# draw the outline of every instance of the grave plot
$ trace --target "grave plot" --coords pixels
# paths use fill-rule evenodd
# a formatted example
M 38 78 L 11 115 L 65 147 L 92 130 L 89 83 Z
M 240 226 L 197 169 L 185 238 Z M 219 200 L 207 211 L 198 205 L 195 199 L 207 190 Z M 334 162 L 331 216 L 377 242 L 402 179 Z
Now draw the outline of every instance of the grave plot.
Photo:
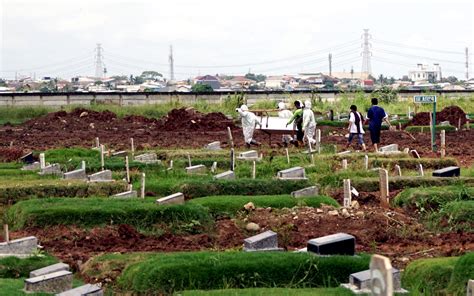
M 257 286 L 288 286 L 288 278 L 301 280 L 301 286 L 314 287 L 313 294 L 322 293 L 320 279 L 329 276 L 336 280 L 323 284 L 343 295 L 348 291 L 335 287 L 349 281 L 350 274 L 368 270 L 368 258 L 361 253 L 379 254 L 390 258 L 394 268 L 403 271 L 413 260 L 426 257 L 461 256 L 474 249 L 471 193 L 474 183 L 472 170 L 466 167 L 472 160 L 471 151 L 461 154 L 461 150 L 472 144 L 472 131 L 446 132 L 446 150 L 444 156 L 430 152 L 430 136 L 420 132 L 382 131 L 382 146 L 387 146 L 384 153 L 360 153 L 353 150 L 340 155 L 345 140 L 338 127 L 321 126 L 321 152 L 307 154 L 308 147 L 301 148 L 264 145 L 249 153 L 243 146 L 241 130 L 229 119 L 221 114 L 201 114 L 193 110 L 179 109 L 158 120 L 134 116 L 119 118 L 109 112 L 91 112 L 79 118 L 77 111 L 56 113 L 19 126 L 8 136 L 0 129 L 0 139 L 22 135 L 28 129 L 39 133 L 46 132 L 50 125 L 58 139 L 46 139 L 37 146 L 29 139 L 21 142 L 21 148 L 34 148 L 31 157 L 34 162 L 43 150 L 46 162 L 59 164 L 61 171 L 78 173 L 84 180 L 81 162 L 85 162 L 88 182 L 81 180 L 61 180 L 60 176 L 41 176 L 35 171 L 21 171 L 22 163 L 0 163 L 0 194 L 10 231 L 10 240 L 31 236 L 37 237 L 42 249 L 58 258 L 52 264 L 63 262 L 88 283 L 103 283 L 106 292 L 138 293 L 146 291 L 206 289 L 254 287 L 253 281 L 256 271 L 261 277 Z M 323 237 L 346 234 L 350 241 L 342 257 L 328 256 L 331 268 L 325 268 L 327 252 Z M 206 266 L 204 274 L 195 268 L 188 284 L 181 280 L 182 262 Z M 77 139 L 66 136 L 62 119 L 77 129 Z M 385 169 L 389 188 L 382 193 L 379 173 Z M 309 266 L 295 272 L 295 263 L 300 267 L 318 260 L 318 273 Z M 419 277 L 403 288 L 415 289 L 424 279 Z M 112 198 L 114 194 L 135 192 L 126 198 Z M 105 127 L 91 132 L 87 126 L 91 123 Z M 165 269 L 164 258 L 169 258 L 173 271 Z M 23 272 L 19 277 L 27 278 L 30 272 L 45 265 Z M 409 150 L 417 150 L 421 158 L 413 158 Z M 83 146 L 46 150 L 52 146 Z M 175 279 L 183 286 L 168 286 Z M 149 285 L 138 284 L 139 279 L 145 279 Z M 341 262 L 346 262 L 344 271 L 338 267 Z M 29 152 L 21 150 L 18 160 Z M 457 170 L 443 168 L 460 167 L 459 177 Z M 0 260 L 0 285 L 3 280 Z M 363 266 L 356 264 L 357 259 L 364 261 Z M 254 136 L 265 138 L 257 130 Z M 299 279 L 300 270 L 307 276 Z M 424 177 L 417 169 L 421 164 Z M 106 266 L 118 266 L 112 271 Z M 281 140 L 273 137 L 272 144 Z M 234 158 L 229 154 L 233 146 Z

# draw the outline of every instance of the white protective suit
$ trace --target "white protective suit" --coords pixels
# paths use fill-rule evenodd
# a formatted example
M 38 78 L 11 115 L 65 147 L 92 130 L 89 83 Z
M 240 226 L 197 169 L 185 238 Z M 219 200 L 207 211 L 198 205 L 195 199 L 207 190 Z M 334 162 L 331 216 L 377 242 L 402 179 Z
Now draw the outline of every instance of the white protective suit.
M 285 103 L 281 102 L 278 105 L 278 109 L 280 110 L 278 113 L 279 118 L 283 118 L 288 119 L 292 117 L 293 115 L 293 113 L 289 110 L 287 110 Z M 293 139 L 291 135 L 290 134 L 286 134 L 282 136 L 282 141 L 287 144 L 291 142 Z
M 248 107 L 246 105 L 242 105 L 241 108 L 236 109 L 239 113 L 242 119 L 242 126 L 245 142 L 249 145 L 252 141 L 254 131 L 257 124 L 261 126 L 261 124 L 255 114 L 249 111 Z
M 305 101 L 303 113 L 303 123 L 302 125 L 305 136 L 311 144 L 315 144 L 317 142 L 314 138 L 315 134 L 316 124 L 315 117 L 313 112 L 311 109 L 311 102 L 309 101 Z

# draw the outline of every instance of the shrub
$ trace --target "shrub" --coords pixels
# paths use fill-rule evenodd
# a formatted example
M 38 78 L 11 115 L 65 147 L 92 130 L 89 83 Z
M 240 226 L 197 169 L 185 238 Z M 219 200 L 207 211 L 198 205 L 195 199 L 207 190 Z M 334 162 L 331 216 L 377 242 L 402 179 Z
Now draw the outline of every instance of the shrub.
M 43 255 L 39 256 L 33 256 L 22 259 L 15 257 L 10 257 L 0 258 L 0 278 L 12 278 L 29 277 L 29 273 L 34 270 L 50 265 L 57 263 L 58 261 L 56 258 L 49 255 Z
M 402 279 L 402 286 L 407 289 L 413 292 L 417 292 L 423 295 L 437 295 L 448 286 L 455 264 L 459 257 L 446 257 L 444 258 L 439 258 L 421 259 L 414 261 L 408 265 L 403 274 Z
M 144 200 L 140 199 L 127 200 L 100 198 L 89 198 L 85 199 L 73 198 L 49 198 L 45 199 L 35 199 L 22 201 L 12 206 L 7 213 L 9 218 L 12 222 L 13 228 L 18 229 L 29 227 L 42 227 L 52 225 L 69 225 L 92 226 L 111 224 L 127 224 L 132 225 L 138 228 L 149 228 L 158 223 L 189 223 L 196 220 L 203 224 L 211 221 L 207 209 L 199 205 L 190 204 L 182 205 L 156 205 L 154 199 L 148 199 Z
M 367 269 L 369 261 L 369 256 L 353 257 L 345 256 L 317 257 L 307 253 L 255 252 L 190 252 L 188 253 L 175 253 L 152 257 L 145 261 L 129 265 L 118 279 L 118 286 L 123 290 L 138 294 L 159 293 L 171 293 L 175 291 L 193 289 L 206 289 L 264 287 L 306 287 L 337 286 L 341 283 L 347 281 L 348 276 L 352 273 Z
M 449 292 L 459 296 L 466 295 L 466 287 L 468 280 L 474 278 L 474 252 L 470 252 L 460 257 L 455 264 L 454 268 L 448 288 Z
M 251 202 L 257 207 L 288 208 L 300 205 L 303 206 L 319 207 L 322 203 L 336 207 L 340 206 L 335 200 L 330 197 L 324 196 L 320 196 L 297 199 L 287 195 L 282 195 L 280 196 L 211 196 L 194 199 L 188 202 L 194 204 L 198 204 L 208 208 L 212 215 L 233 215 L 240 210 L 241 210 L 246 203 Z

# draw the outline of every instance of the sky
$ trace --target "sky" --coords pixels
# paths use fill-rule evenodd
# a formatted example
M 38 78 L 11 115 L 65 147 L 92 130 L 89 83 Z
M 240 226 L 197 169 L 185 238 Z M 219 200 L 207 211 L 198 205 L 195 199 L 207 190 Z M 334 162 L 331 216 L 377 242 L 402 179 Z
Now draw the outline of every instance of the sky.
M 0 0 L 0 77 L 9 78 L 24 76 L 47 76 L 67 78 L 79 75 L 94 76 L 96 48 L 99 42 L 103 49 L 103 61 L 108 75 L 137 75 L 146 70 L 154 70 L 169 78 L 170 74 L 168 59 L 171 44 L 173 48 L 175 78 L 180 79 L 208 74 L 242 75 L 249 72 L 268 75 L 329 72 L 328 53 L 332 54 L 333 72 L 360 72 L 362 65 L 361 48 L 363 29 L 370 29 L 371 68 L 373 75 L 401 77 L 420 63 L 428 64 L 439 63 L 444 76 L 465 77 L 465 47 L 469 48 L 470 62 L 474 57 L 474 0 L 439 1 L 427 0 L 351 0 L 312 1 L 250 0 L 229 1 L 207 0 L 203 1 L 185 0 L 162 1 L 64 0 Z M 474 76 L 472 69 L 469 77 Z

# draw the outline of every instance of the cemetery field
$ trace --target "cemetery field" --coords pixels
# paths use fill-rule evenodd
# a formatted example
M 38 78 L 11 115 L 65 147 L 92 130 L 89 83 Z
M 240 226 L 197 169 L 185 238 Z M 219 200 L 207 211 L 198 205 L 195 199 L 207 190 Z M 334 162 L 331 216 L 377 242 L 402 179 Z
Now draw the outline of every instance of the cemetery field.
M 163 116 L 154 113 L 149 117 L 125 114 L 102 110 L 78 109 L 48 113 L 19 124 L 0 126 L 0 223 L 4 229 L 0 236 L 0 258 L 0 289 L 6 286 L 12 295 L 24 295 L 23 286 L 42 295 L 52 295 L 59 290 L 88 284 L 100 284 L 106 295 L 353 295 L 352 291 L 341 287 L 353 274 L 369 269 L 376 254 L 388 257 L 393 270 L 394 290 L 409 289 L 409 295 L 465 295 L 466 284 L 474 275 L 474 204 L 474 134 L 469 119 L 457 120 L 461 111 L 452 107 L 439 117 L 459 122 L 444 130 L 446 147 L 441 146 L 441 133 L 437 133 L 438 152 L 432 152 L 429 127 L 406 131 L 408 127 L 425 126 L 424 115 L 416 115 L 412 121 L 401 116 L 393 120 L 398 130 L 382 130 L 381 152 L 363 152 L 345 148 L 346 122 L 320 120 L 321 142 L 308 154 L 308 147 L 283 147 L 280 135 L 256 131 L 254 136 L 263 146 L 245 148 L 240 122 L 228 114 L 200 112 L 189 108 L 174 109 Z M 59 262 L 66 263 L 59 271 L 50 271 L 46 289 L 32 290 L 42 285 L 30 272 Z M 27 249 L 27 245 L 18 246 L 16 240 L 34 237 L 42 248 Z

